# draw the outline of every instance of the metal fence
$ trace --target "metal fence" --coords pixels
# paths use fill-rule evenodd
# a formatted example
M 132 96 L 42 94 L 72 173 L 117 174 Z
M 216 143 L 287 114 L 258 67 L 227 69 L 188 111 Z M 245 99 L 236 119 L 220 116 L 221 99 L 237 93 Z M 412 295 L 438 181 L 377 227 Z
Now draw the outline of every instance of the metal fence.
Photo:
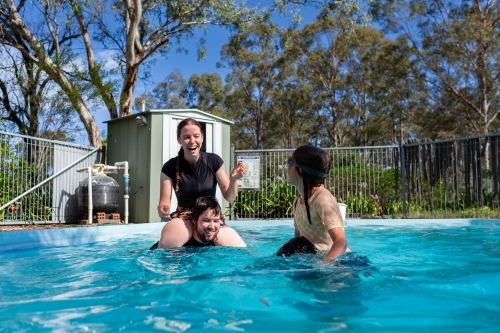
M 31 137 L 0 131 L 0 224 L 23 224 L 27 222 L 38 223 L 76 223 L 80 217 L 76 193 L 80 181 L 86 178 L 85 174 L 77 173 L 76 170 L 98 162 L 100 158 L 98 149 L 91 147 L 74 144 Z
M 332 168 L 329 175 L 325 181 L 325 185 L 336 197 L 338 201 L 347 204 L 348 217 L 377 216 L 383 215 L 382 207 L 394 202 L 401 204 L 400 180 L 399 161 L 399 146 L 381 146 L 377 147 L 343 148 L 325 148 L 332 159 Z M 258 156 L 260 160 L 260 187 L 256 190 L 240 190 L 232 211 L 233 219 L 255 219 L 292 218 L 291 208 L 293 199 L 298 194 L 297 190 L 286 183 L 286 162 L 294 150 L 289 148 L 282 150 L 234 150 L 234 161 L 243 156 Z
M 332 168 L 325 182 L 326 187 L 336 196 L 338 201 L 347 205 L 347 218 L 499 218 L 500 186 L 500 134 L 431 142 L 410 142 L 400 145 L 370 147 L 326 148 L 332 159 Z M 79 183 L 89 175 L 75 171 L 101 161 L 99 149 L 91 147 L 0 132 L 0 224 L 35 223 L 75 223 L 82 217 L 78 207 L 77 191 Z M 292 218 L 292 201 L 298 195 L 297 190 L 286 183 L 286 162 L 294 149 L 268 150 L 232 150 L 231 169 L 238 158 L 259 157 L 257 188 L 252 190 L 240 189 L 239 194 L 231 208 L 231 219 L 277 219 Z
M 432 142 L 411 142 L 400 145 L 372 147 L 325 148 L 332 158 L 332 168 L 325 182 L 326 187 L 336 196 L 338 201 L 347 204 L 347 217 L 354 218 L 499 218 L 500 186 L 500 134 Z M 233 219 L 259 219 L 292 218 L 291 208 L 293 199 L 298 193 L 296 189 L 286 183 L 286 161 L 294 149 L 281 150 L 233 150 L 231 167 L 240 156 L 258 156 L 260 160 L 259 188 L 255 190 L 241 190 L 232 208 L 231 214 Z
M 405 165 L 402 175 L 403 182 L 402 201 L 406 206 L 404 210 L 406 217 L 436 217 L 499 218 L 499 201 L 500 197 L 499 186 L 500 164 L 499 158 L 500 144 L 500 134 L 489 135 L 459 139 L 430 142 L 417 142 L 403 145 L 402 154 Z

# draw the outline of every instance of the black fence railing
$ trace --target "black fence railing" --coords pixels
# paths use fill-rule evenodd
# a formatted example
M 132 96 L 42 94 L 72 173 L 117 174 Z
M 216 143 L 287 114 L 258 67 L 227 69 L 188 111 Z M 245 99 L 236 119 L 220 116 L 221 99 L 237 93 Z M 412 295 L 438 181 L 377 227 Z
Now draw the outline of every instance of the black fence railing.
M 500 134 L 430 142 L 418 142 L 414 141 L 399 145 L 372 147 L 324 148 L 332 156 L 332 168 L 326 180 L 326 187 L 336 196 L 338 201 L 347 204 L 347 218 L 499 218 L 500 187 L 499 183 L 500 167 L 499 155 L 500 147 Z M 286 160 L 292 153 L 293 149 L 274 150 L 233 150 L 234 161 L 245 156 L 258 157 L 260 174 L 257 189 L 241 189 L 232 209 L 232 219 L 283 219 L 292 218 L 291 206 L 293 199 L 297 194 L 296 189 L 286 183 Z

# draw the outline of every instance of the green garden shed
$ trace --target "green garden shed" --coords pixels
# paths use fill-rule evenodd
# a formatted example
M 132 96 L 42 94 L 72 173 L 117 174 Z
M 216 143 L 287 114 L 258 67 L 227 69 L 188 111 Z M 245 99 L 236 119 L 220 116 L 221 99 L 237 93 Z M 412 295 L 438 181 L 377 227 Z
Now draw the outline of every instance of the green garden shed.
M 129 211 L 129 223 L 160 222 L 157 210 L 160 192 L 160 174 L 163 164 L 171 158 L 177 156 L 180 146 L 177 141 L 176 129 L 179 122 L 188 117 L 196 119 L 202 125 L 205 137 L 202 149 L 207 152 L 217 153 L 224 161 L 229 174 L 229 168 L 231 164 L 230 131 L 231 121 L 210 114 L 196 109 L 167 109 L 165 110 L 148 110 L 125 117 L 107 121 L 107 165 L 113 165 L 117 162 L 127 161 L 129 165 L 129 182 L 130 186 Z M 223 208 L 226 212 L 230 205 L 223 198 L 219 188 L 217 188 L 217 197 Z M 123 184 L 123 173 L 109 174 L 120 184 Z M 120 206 L 117 212 L 124 217 L 124 202 L 120 199 Z M 173 193 L 171 210 L 175 210 L 177 203 L 177 199 Z M 120 186 L 120 197 L 123 197 L 123 186 Z

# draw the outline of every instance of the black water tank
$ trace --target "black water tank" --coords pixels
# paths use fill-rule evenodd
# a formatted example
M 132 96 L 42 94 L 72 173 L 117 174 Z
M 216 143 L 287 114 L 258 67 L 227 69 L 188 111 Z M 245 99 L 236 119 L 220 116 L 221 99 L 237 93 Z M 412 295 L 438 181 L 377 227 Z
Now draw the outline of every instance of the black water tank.
M 92 175 L 92 199 L 93 211 L 94 213 L 98 212 L 111 213 L 115 212 L 119 205 L 119 184 L 112 178 L 102 174 Z M 78 207 L 81 212 L 88 212 L 88 177 L 79 183 L 78 192 Z

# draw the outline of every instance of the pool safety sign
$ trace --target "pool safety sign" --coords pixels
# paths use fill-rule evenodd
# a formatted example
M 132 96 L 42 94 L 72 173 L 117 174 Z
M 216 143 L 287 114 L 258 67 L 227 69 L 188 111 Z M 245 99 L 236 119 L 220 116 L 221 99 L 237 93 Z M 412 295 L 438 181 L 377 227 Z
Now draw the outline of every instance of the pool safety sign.
M 246 170 L 245 176 L 238 180 L 237 184 L 239 189 L 260 189 L 260 156 L 237 156 L 237 163 L 241 162 L 245 164 Z

